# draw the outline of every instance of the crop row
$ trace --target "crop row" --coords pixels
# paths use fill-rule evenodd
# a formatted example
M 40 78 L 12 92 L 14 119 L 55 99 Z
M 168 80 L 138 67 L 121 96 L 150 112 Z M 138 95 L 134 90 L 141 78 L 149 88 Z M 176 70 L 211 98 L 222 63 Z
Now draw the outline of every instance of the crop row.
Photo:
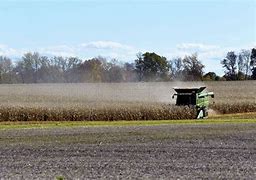
M 118 107 L 113 108 L 109 107 L 103 108 L 52 108 L 50 109 L 42 107 L 43 108 L 35 107 L 0 107 L 0 121 L 91 121 L 104 120 L 108 121 L 123 120 L 147 120 L 170 119 L 190 119 L 194 117 L 195 111 L 187 107 L 178 107 L 166 105 L 151 106 L 123 107 L 118 108 Z
M 242 113 L 252 112 L 256 112 L 256 103 L 242 102 L 244 103 L 220 103 L 212 104 L 210 107 L 219 113 L 224 114 Z
M 196 113 L 194 109 L 187 107 L 180 107 L 172 105 L 162 104 L 141 104 L 139 105 L 106 106 L 96 107 L 92 107 L 88 106 L 82 107 L 53 107 L 49 108 L 45 107 L 12 106 L 7 107 L 5 106 L 0 106 L 0 121 L 91 121 L 104 120 L 108 121 L 123 120 L 144 120 L 185 119 L 193 119 Z M 229 104 L 215 103 L 210 106 L 210 108 L 221 114 L 241 113 L 248 112 L 256 112 L 256 103 L 243 103 Z

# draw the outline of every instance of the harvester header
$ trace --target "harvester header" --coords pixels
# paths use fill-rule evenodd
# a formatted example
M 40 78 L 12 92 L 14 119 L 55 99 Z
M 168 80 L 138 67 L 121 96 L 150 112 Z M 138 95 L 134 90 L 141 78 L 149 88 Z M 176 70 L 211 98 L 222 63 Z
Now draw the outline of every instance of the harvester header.
M 197 113 L 195 117 L 198 118 L 205 118 L 208 116 L 209 96 L 213 98 L 214 98 L 214 93 L 212 92 L 202 92 L 207 88 L 203 86 L 204 87 L 186 87 L 188 88 L 180 87 L 174 87 L 174 89 L 176 92 L 177 93 L 172 96 L 177 96 L 176 103 L 177 106 L 188 106 L 192 108 L 196 108 L 196 111 Z
M 191 87 L 185 88 L 176 87 L 172 88 L 178 93 L 181 94 L 182 93 L 186 94 L 199 93 L 203 91 L 206 87 Z

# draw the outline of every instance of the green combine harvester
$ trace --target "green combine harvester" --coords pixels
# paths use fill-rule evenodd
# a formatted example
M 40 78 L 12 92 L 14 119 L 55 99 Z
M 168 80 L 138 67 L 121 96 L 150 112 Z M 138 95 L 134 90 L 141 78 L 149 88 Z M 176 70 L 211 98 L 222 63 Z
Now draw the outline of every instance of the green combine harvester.
M 176 91 L 176 95 L 175 93 L 172 98 L 173 98 L 176 96 L 177 96 L 176 103 L 177 106 L 188 106 L 191 108 L 195 108 L 197 113 L 195 117 L 196 118 L 198 119 L 203 118 L 207 118 L 208 116 L 209 97 L 209 96 L 213 98 L 214 98 L 214 93 L 212 92 L 203 92 L 206 87 L 199 87 L 185 88 L 181 88 L 175 87 L 174 90 Z

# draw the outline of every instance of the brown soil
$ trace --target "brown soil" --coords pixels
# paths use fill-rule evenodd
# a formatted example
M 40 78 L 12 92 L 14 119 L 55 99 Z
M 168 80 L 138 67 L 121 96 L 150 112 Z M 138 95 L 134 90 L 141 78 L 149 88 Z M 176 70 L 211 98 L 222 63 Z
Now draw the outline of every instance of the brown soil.
M 256 124 L 224 124 L 212 125 L 176 125 L 146 126 L 114 127 L 88 127 L 66 128 L 30 129 L 0 130 L 0 179 L 53 179 L 59 176 L 69 179 L 162 179 L 256 179 Z

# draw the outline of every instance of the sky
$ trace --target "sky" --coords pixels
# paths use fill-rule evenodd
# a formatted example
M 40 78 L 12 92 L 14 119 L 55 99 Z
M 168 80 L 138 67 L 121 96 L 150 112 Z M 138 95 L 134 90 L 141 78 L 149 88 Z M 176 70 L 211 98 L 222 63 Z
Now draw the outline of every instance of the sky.
M 256 0 L 138 0 L 39 0 L 0 0 L 0 20 L 1 24 L 0 33 L 0 55 L 11 57 L 15 59 L 21 58 L 24 53 L 36 51 L 43 55 L 54 56 L 54 55 L 69 56 L 75 56 L 86 59 L 101 55 L 109 59 L 115 58 L 122 62 L 133 62 L 136 58 L 137 52 L 154 52 L 171 60 L 176 57 L 183 57 L 197 52 L 199 60 L 206 66 L 204 72 L 215 71 L 219 75 L 223 74 L 223 69 L 220 62 L 225 56 L 227 52 L 232 50 L 238 53 L 242 49 L 250 49 L 256 46 Z

